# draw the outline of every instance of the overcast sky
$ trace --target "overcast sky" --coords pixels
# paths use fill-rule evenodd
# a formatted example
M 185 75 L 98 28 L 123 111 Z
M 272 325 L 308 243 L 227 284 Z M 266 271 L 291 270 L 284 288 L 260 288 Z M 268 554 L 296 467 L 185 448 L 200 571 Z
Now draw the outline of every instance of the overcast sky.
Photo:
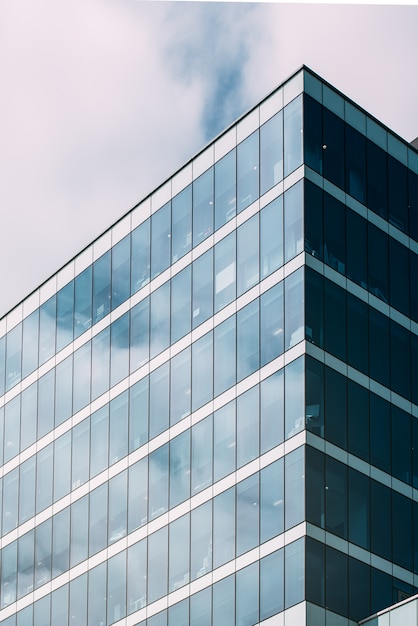
M 418 56 L 418 6 L 251 3 L 140 2 L 129 0 L 0 0 L 0 317 L 9 310 L 171 174 L 221 130 L 258 101 L 304 62 L 410 142 L 418 135 L 418 84 L 416 67 Z

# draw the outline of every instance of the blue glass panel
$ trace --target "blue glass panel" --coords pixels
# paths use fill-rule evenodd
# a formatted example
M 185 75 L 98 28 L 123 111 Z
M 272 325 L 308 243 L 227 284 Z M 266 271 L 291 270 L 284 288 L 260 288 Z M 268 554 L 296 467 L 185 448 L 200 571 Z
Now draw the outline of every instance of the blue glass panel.
M 152 602 L 167 594 L 168 570 L 168 527 L 165 527 L 149 536 L 148 541 L 148 565 L 147 569 L 148 575 L 148 602 Z
M 170 365 L 171 369 L 170 404 L 170 425 L 173 425 L 185 417 L 190 413 L 191 395 L 191 349 L 189 347 L 171 359 Z
M 194 329 L 207 319 L 212 316 L 213 312 L 213 250 L 212 248 L 193 262 L 193 292 L 192 315 L 192 323 Z
M 92 338 L 92 376 L 91 387 L 92 401 L 109 389 L 110 359 L 110 327 L 108 327 Z
M 127 470 L 113 477 L 109 482 L 109 494 L 108 529 L 108 540 L 109 544 L 117 541 L 126 535 L 127 531 Z
M 111 251 L 111 256 L 112 274 L 111 278 L 112 282 L 112 310 L 114 309 L 127 299 L 130 295 L 131 279 L 130 275 L 131 261 L 130 257 L 131 247 L 130 236 L 128 235 L 114 246 Z
M 347 124 L 345 124 L 345 172 L 346 192 L 364 204 L 366 197 L 366 139 L 362 134 Z
M 131 232 L 131 238 L 132 253 L 131 260 L 131 293 L 133 294 L 149 282 L 150 278 L 150 219 L 148 219 Z
M 34 605 L 34 626 L 50 626 L 50 606 L 51 596 L 49 595 L 38 600 Z
M 69 612 L 73 621 L 81 626 L 87 626 L 87 574 L 83 574 L 70 582 L 70 589 Z
M 110 465 L 116 462 L 128 454 L 128 391 L 126 391 L 110 401 L 110 424 L 109 439 L 110 443 L 109 450 L 109 463 Z
M 231 488 L 215 497 L 213 501 L 213 567 L 215 568 L 225 563 L 234 558 L 235 554 L 235 489 Z
M 214 307 L 216 312 L 220 310 L 235 299 L 236 295 L 236 232 L 234 231 L 218 243 L 215 247 L 215 300 Z
M 56 344 L 56 296 L 53 296 L 40 307 L 40 318 L 39 341 L 39 365 L 41 365 L 54 355 Z
M 149 436 L 151 439 L 165 430 L 169 425 L 169 361 L 153 371 L 150 375 L 150 407 Z
M 190 524 L 190 515 L 185 515 L 172 522 L 169 526 L 169 581 L 168 592 L 175 591 L 188 583 L 190 575 L 189 572 Z
M 111 252 L 110 250 L 93 263 L 93 323 L 95 323 L 107 315 L 110 311 L 111 297 Z
M 283 177 L 283 111 L 280 111 L 260 128 L 260 193 L 263 194 L 279 182 Z
M 346 223 L 345 216 L 346 210 L 344 205 L 328 194 L 324 194 L 324 262 L 335 270 L 344 275 L 346 271 Z
M 130 388 L 129 429 L 129 451 L 136 449 L 148 440 L 148 406 L 149 402 L 148 393 L 148 377 L 141 380 Z
M 326 545 L 326 570 L 325 574 L 327 583 L 326 590 L 326 605 L 328 609 L 347 615 L 348 609 L 348 556 Z
M 304 94 L 303 108 L 304 120 L 304 160 L 306 164 L 315 171 L 322 175 L 322 156 L 323 152 L 322 131 L 322 106 L 315 100 L 308 95 Z
M 75 278 L 75 295 L 74 318 L 74 337 L 76 338 L 91 326 L 92 322 L 92 266 L 90 266 Z
M 129 375 L 129 345 L 130 341 L 129 332 L 129 313 L 125 313 L 125 314 L 113 322 L 111 326 L 111 344 L 110 367 L 110 385 L 113 386 Z
M 57 589 L 52 593 L 51 600 L 51 626 L 68 626 L 69 615 L 68 610 L 68 597 L 69 585 L 67 584 L 62 587 Z
M 266 619 L 284 610 L 284 549 L 275 552 L 263 558 L 260 562 L 260 620 Z
M 366 564 L 359 561 L 353 558 L 349 558 L 349 580 L 348 584 L 349 592 L 349 614 L 351 619 L 357 621 L 371 614 L 370 589 L 370 567 Z
M 85 560 L 88 556 L 88 509 L 89 499 L 87 495 L 73 503 L 70 508 L 71 510 L 70 533 L 70 568 Z
M 190 431 L 186 431 L 170 441 L 170 508 L 173 508 L 190 497 Z M 187 537 L 187 545 L 190 540 Z
M 148 502 L 149 514 L 148 519 L 151 521 L 165 512 L 168 508 L 168 493 L 169 471 L 169 445 L 167 443 L 150 454 L 149 459 L 149 481 Z
M 263 294 L 260 299 L 260 353 L 261 366 L 263 366 L 284 352 L 284 314 L 283 281 L 271 289 Z
M 56 366 L 56 378 L 55 401 L 55 427 L 62 423 L 72 415 L 72 400 L 73 378 L 73 355 L 71 355 Z
M 368 227 L 368 280 L 369 290 L 376 296 L 388 304 L 389 298 L 389 285 L 388 262 L 388 238 L 386 234 L 369 222 Z
M 191 489 L 193 495 L 209 486 L 212 482 L 213 458 L 213 425 L 212 414 L 192 427 L 192 472 Z
M 52 551 L 52 518 L 35 527 L 35 560 L 36 564 L 35 573 L 35 589 L 43 585 L 51 579 Z
M 212 602 L 211 603 L 212 588 L 208 587 L 190 597 L 190 626 L 212 626 L 211 612 Z
M 69 431 L 54 441 L 54 474 L 53 497 L 54 502 L 55 502 L 69 493 L 71 489 L 71 431 Z
M 73 329 L 74 307 L 74 281 L 72 281 L 57 293 L 57 351 L 59 351 L 73 340 Z
M 19 468 L 16 468 L 3 477 L 3 499 L 2 522 L 2 530 L 3 536 L 18 526 L 18 494 Z
M 36 439 L 36 434 L 37 422 L 36 418 L 37 406 L 37 384 L 33 383 L 32 385 L 22 392 L 21 401 L 21 422 L 20 445 L 20 450 L 25 450 L 30 445 L 34 443 Z M 1 436 L 1 440 L 3 439 L 2 434 L 2 427 L 0 427 Z M 2 444 L 0 447 L 2 452 Z
M 212 622 L 213 626 L 230 626 L 231 624 L 235 624 L 235 576 L 232 575 L 214 584 L 212 589 L 213 595 L 213 605 Z
M 150 357 L 152 358 L 168 347 L 170 342 L 170 309 L 169 305 L 170 299 L 170 282 L 167 282 L 151 294 L 150 341 Z
M 302 357 L 294 361 L 286 367 L 285 372 L 285 439 L 289 438 L 302 430 L 305 424 L 304 373 L 304 358 Z
M 90 402 L 90 391 L 91 369 L 91 342 L 89 341 L 74 353 L 73 390 L 73 411 L 75 413 L 85 406 Z
M 347 466 L 326 455 L 325 493 L 326 517 L 326 530 L 336 535 L 346 539 L 348 534 L 347 529 Z
M 259 564 L 257 562 L 241 570 L 236 573 L 236 623 L 241 624 L 256 624 L 259 620 Z
M 149 316 L 150 300 L 148 296 L 131 309 L 130 316 L 130 372 L 134 371 L 146 363 L 149 358 Z
M 128 562 L 127 585 L 127 603 L 128 615 L 144 607 L 146 603 L 146 577 L 143 576 L 146 570 L 147 560 L 147 540 L 145 539 L 131 546 L 128 550 Z
M 257 214 L 238 228 L 237 235 L 237 295 L 240 295 L 255 285 L 259 280 L 259 218 Z
M 242 481 L 237 485 L 236 492 L 236 555 L 238 556 L 250 550 L 259 544 L 259 519 L 260 513 L 259 490 L 259 475 L 257 473 Z
M 1 552 L 2 577 L 1 598 L 1 607 L 3 608 L 11 604 L 16 601 L 17 568 L 17 542 L 12 542 L 3 548 Z
M 215 229 L 219 228 L 235 216 L 236 212 L 236 150 L 234 149 L 221 159 L 215 163 Z
M 171 279 L 171 343 L 174 343 L 191 331 L 191 267 L 190 265 Z
M 372 142 L 368 140 L 367 143 L 367 206 L 375 213 L 387 219 L 388 198 L 387 187 L 387 153 Z
M 107 578 L 107 624 L 112 624 L 123 618 L 126 614 L 126 551 L 123 551 L 109 559 L 108 563 Z
M 267 276 L 283 265 L 283 196 L 280 196 L 261 210 L 260 215 L 260 270 L 262 279 Z
M 237 467 L 239 468 L 257 457 L 259 453 L 259 387 L 257 385 L 238 397 L 236 406 L 237 414 Z
M 285 531 L 301 522 L 305 519 L 304 495 L 305 485 L 305 474 L 304 451 L 304 447 L 300 447 L 295 450 L 284 457 L 285 471 Z
M 37 430 L 38 439 L 52 430 L 54 426 L 54 402 L 55 380 L 55 370 L 52 370 L 38 380 L 38 412 L 37 417 L 38 419 Z
M 236 443 L 236 429 L 235 406 L 234 400 L 214 413 L 214 482 L 229 474 L 235 470 L 236 463 L 235 459 Z
M 39 323 L 39 308 L 23 321 L 22 362 L 22 378 L 24 378 L 38 367 L 38 345 Z M 1 373 L 0 376 L 0 393 L 2 393 L 1 384 Z M 72 317 L 71 319 L 71 337 L 72 335 Z M 1 348 L 0 346 L 0 362 L 1 364 Z M 2 366 L 0 365 L 0 371 L 2 370 Z
M 214 330 L 214 395 L 218 395 L 236 383 L 236 329 L 235 316 L 232 316 L 219 325 Z
M 192 185 L 188 185 L 183 191 L 173 198 L 172 203 L 172 256 L 171 260 L 172 264 L 182 257 L 191 249 L 192 239 Z
M 261 396 L 261 451 L 263 453 L 281 443 L 284 439 L 284 370 L 281 370 L 263 381 L 260 386 Z
M 195 246 L 208 237 L 213 231 L 214 197 L 214 168 L 212 167 L 193 182 L 193 246 Z
M 302 252 L 304 247 L 303 232 L 303 181 L 299 181 L 284 193 L 284 218 L 285 248 L 285 263 Z
M 213 333 L 209 332 L 197 341 L 192 344 L 192 409 L 193 411 L 212 399 L 213 395 Z
M 8 333 L 6 337 L 6 385 L 5 390 L 7 391 L 10 389 L 21 380 L 21 370 L 22 348 L 22 324 L 19 324 Z
M 212 499 L 204 504 L 196 508 L 191 511 L 191 580 L 201 577 L 212 570 Z
M 5 463 L 14 457 L 19 453 L 20 445 L 20 396 L 17 396 L 5 405 L 4 416 L 4 461 Z
M 88 624 L 106 624 L 106 569 L 107 563 L 105 562 L 88 572 Z
M 171 258 L 171 208 L 170 203 L 168 203 L 151 216 L 151 279 L 157 276 L 169 266 Z
M 108 466 L 109 426 L 109 405 L 106 405 L 92 414 L 90 419 L 91 425 L 90 442 L 90 477 L 92 478 L 102 471 Z
M 144 525 L 148 519 L 148 458 L 145 457 L 133 465 L 129 466 L 128 501 L 128 533 Z
M 257 199 L 259 195 L 259 132 L 258 130 L 253 133 L 237 146 L 237 212 L 239 213 Z
M 302 159 L 303 147 L 302 143 L 303 139 L 302 128 L 303 124 L 302 113 L 302 94 L 285 107 L 284 112 L 284 176 L 287 176 L 302 164 Z
M 91 492 L 89 497 L 90 501 L 89 530 L 89 556 L 92 556 L 107 546 L 108 498 L 108 484 L 106 483 Z
M 52 576 L 53 578 L 68 570 L 69 566 L 69 557 L 70 521 L 70 507 L 68 507 L 56 515 L 53 520 L 52 549 Z
M 5 358 L 6 338 L 4 335 L 0 340 L 0 395 L 3 395 L 5 388 Z M 36 352 L 36 365 L 37 363 L 37 350 Z
M 44 448 L 38 453 L 37 458 L 36 492 L 36 512 L 38 513 L 48 507 L 52 504 L 53 486 L 53 445 L 49 444 L 46 448 Z

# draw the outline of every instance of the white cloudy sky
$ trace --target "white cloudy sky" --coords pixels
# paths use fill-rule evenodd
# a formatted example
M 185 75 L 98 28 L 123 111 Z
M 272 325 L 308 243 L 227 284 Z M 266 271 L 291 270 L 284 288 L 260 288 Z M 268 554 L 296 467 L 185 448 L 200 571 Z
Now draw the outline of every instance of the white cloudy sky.
M 146 195 L 221 130 L 304 63 L 324 77 L 409 141 L 418 136 L 418 6 L 249 3 L 142 2 L 131 0 L 0 0 L 0 317 Z

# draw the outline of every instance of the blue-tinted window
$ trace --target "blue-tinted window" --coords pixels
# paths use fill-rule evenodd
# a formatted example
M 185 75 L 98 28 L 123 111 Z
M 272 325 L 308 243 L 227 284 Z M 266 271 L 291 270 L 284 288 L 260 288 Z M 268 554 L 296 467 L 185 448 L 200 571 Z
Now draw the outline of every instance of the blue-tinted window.
M 263 543 L 282 533 L 284 529 L 284 459 L 280 459 L 261 470 L 260 477 L 260 542 Z
M 321 543 L 307 537 L 305 545 L 306 553 L 306 598 L 308 601 L 320 606 L 325 606 L 325 546 Z
M 304 180 L 304 226 L 305 250 L 313 256 L 322 259 L 323 257 L 323 193 L 321 189 L 306 179 Z
M 108 465 L 109 427 L 109 405 L 106 405 L 91 415 L 90 454 L 90 476 L 91 478 L 95 476 L 105 469 Z
M 191 511 L 191 562 L 190 566 L 191 576 L 191 581 L 204 575 L 212 570 L 212 499 L 204 504 L 196 508 Z
M 72 415 L 72 399 L 73 377 L 73 355 L 71 355 L 56 366 L 56 378 L 55 401 L 55 427 L 62 423 Z
M 348 608 L 348 556 L 326 545 L 326 556 L 325 560 L 326 566 L 325 574 L 327 583 L 326 590 L 326 607 L 330 610 L 347 616 Z
M 238 228 L 237 235 L 237 295 L 239 296 L 252 287 L 259 281 L 259 219 L 257 214 Z
M 194 261 L 193 266 L 193 290 L 192 313 L 192 327 L 195 328 L 207 319 L 212 316 L 213 312 L 213 249 L 211 249 Z
M 109 326 L 92 339 L 92 401 L 109 389 L 110 349 L 110 328 Z
M 330 281 L 326 280 L 324 282 L 324 346 L 325 350 L 342 360 L 346 360 L 346 291 Z
M 195 410 L 213 398 L 213 333 L 208 333 L 192 344 L 192 410 Z
M 285 254 L 285 263 L 302 252 L 304 244 L 303 237 L 303 183 L 301 180 L 284 193 L 284 212 Z
M 107 315 L 110 311 L 111 297 L 111 252 L 110 250 L 93 263 L 93 322 L 95 323 Z
M 370 376 L 382 384 L 389 387 L 390 376 L 389 341 L 390 337 L 389 332 L 389 319 L 376 310 L 369 308 L 369 360 Z
M 304 551 L 304 540 L 300 539 L 285 546 L 285 609 L 302 601 L 304 597 L 305 584 Z
M 127 472 L 126 470 L 110 479 L 109 484 L 109 494 L 108 529 L 108 540 L 109 544 L 119 540 L 126 535 L 127 529 Z
M 212 588 L 213 596 L 213 605 L 212 622 L 213 626 L 229 626 L 235 623 L 235 576 L 232 575 L 215 583 Z M 184 626 L 189 626 L 188 622 L 184 622 Z M 175 626 L 177 626 L 177 621 Z
M 24 378 L 38 367 L 38 345 L 39 323 L 39 308 L 23 320 L 22 360 L 22 378 Z M 1 380 L 1 373 L 0 376 L 0 393 L 3 393 L 2 388 L 2 383 L 4 378 L 4 369 L 3 372 L 3 380 Z M 70 342 L 72 339 L 72 315 L 71 318 L 71 326 L 70 333 L 71 337 Z M 1 348 L 0 346 L 0 362 L 1 364 Z M 59 330 L 58 332 L 58 338 L 60 335 Z M 61 345 L 57 348 L 60 349 Z M 2 369 L 0 364 L 0 370 Z
M 345 209 L 344 205 L 328 194 L 324 194 L 324 262 L 335 270 L 344 275 L 346 270 L 346 249 L 345 240 L 346 234 L 345 213 Z
M 325 506 L 326 518 L 325 527 L 329 532 L 346 539 L 348 534 L 347 531 L 347 466 L 328 456 L 326 457 L 325 490 Z
M 6 335 L 6 383 L 5 390 L 7 391 L 10 389 L 21 380 L 21 369 L 22 347 L 22 324 L 19 324 Z
M 259 301 L 258 298 L 237 312 L 237 380 L 239 381 L 248 376 L 259 368 Z
M 213 231 L 213 218 L 214 208 L 213 204 L 214 196 L 213 186 L 214 186 L 213 180 L 214 176 L 212 167 L 193 182 L 193 246 L 195 246 L 208 237 Z
M 303 105 L 304 111 L 304 162 L 315 171 L 322 174 L 322 155 L 323 151 L 322 132 L 322 106 L 315 100 L 305 93 Z
M 367 141 L 367 206 L 375 213 L 387 219 L 387 207 L 388 203 L 387 184 L 387 153 L 371 141 Z
M 236 408 L 237 414 L 237 466 L 238 468 L 255 459 L 259 453 L 259 390 L 257 385 L 237 398 Z
M 171 255 L 171 208 L 170 203 L 168 203 L 151 216 L 151 278 L 155 278 L 170 265 Z
M 303 139 L 302 128 L 303 123 L 302 114 L 302 96 L 300 95 L 284 108 L 284 175 L 285 177 L 300 166 L 302 162 L 302 157 L 303 147 L 302 143 Z
M 235 488 L 231 488 L 215 497 L 213 501 L 213 567 L 215 568 L 225 563 L 234 558 L 235 554 Z
M 353 367 L 366 374 L 368 373 L 369 362 L 368 330 L 368 308 L 367 304 L 347 292 L 347 355 L 348 363 Z
M 129 467 L 128 484 L 128 534 L 147 523 L 148 517 L 148 458 L 144 457 L 139 461 Z
M 304 339 L 304 293 L 303 270 L 301 269 L 294 272 L 287 277 L 285 281 L 285 339 L 284 346 L 285 350 L 289 349 Z
M 304 390 L 305 386 L 304 381 L 304 358 L 302 357 L 297 359 L 288 365 L 285 370 L 285 439 L 291 437 L 299 432 L 304 428 L 305 422 L 304 413 L 305 407 Z
M 108 492 L 108 485 L 105 483 L 90 493 L 89 537 L 89 556 L 92 556 L 107 546 L 107 534 Z
M 214 304 L 215 312 L 217 312 L 235 299 L 236 295 L 236 232 L 234 231 L 218 243 L 215 247 L 215 283 Z
M 369 478 L 366 476 L 349 468 L 348 471 L 348 537 L 349 541 L 366 549 L 370 549 L 370 539 L 369 516 L 370 511 L 369 492 Z
M 369 393 L 365 388 L 349 380 L 347 394 L 349 419 L 347 420 L 348 426 L 348 451 L 353 454 L 367 461 L 369 460 L 369 432 L 370 428 L 369 417 Z
M 260 193 L 263 194 L 283 179 L 283 111 L 280 111 L 260 128 Z
M 260 386 L 261 400 L 261 449 L 262 453 L 272 448 L 282 442 L 284 438 L 284 371 L 280 370 L 262 382 Z
M 241 570 L 236 573 L 236 623 L 241 624 L 256 624 L 259 620 L 259 564 L 257 562 Z
M 150 219 L 148 219 L 135 229 L 132 231 L 131 238 L 132 253 L 131 254 L 131 293 L 133 294 L 149 282 L 150 276 Z
M 372 224 L 368 222 L 368 280 L 369 290 L 376 296 L 388 304 L 389 298 L 389 285 L 388 262 L 388 236 Z
M 192 450 L 191 457 L 192 461 L 191 486 L 191 492 L 193 496 L 207 487 L 212 483 L 213 457 L 213 424 L 212 415 L 194 425 L 192 429 Z
M 40 365 L 47 361 L 55 353 L 56 347 L 56 296 L 53 296 L 40 307 L 40 317 L 39 340 L 39 365 Z M 19 356 L 19 367 L 20 365 L 20 354 Z M 21 329 L 19 324 L 20 331 L 21 334 Z
M 148 602 L 150 603 L 167 594 L 168 572 L 168 527 L 165 527 L 149 536 L 148 541 L 148 565 L 147 569 L 148 579 Z
M 237 146 L 237 212 L 239 213 L 257 199 L 259 195 L 259 134 L 258 130 L 253 133 Z
M 112 386 L 124 379 L 129 373 L 129 313 L 125 313 L 125 314 L 113 322 L 110 328 L 111 332 L 111 345 L 110 368 L 110 385 Z
M 129 353 L 130 359 L 130 372 L 134 371 L 146 363 L 149 357 L 149 319 L 150 299 L 147 297 L 130 310 L 130 349 Z
M 172 199 L 172 227 L 171 240 L 172 252 L 171 260 L 172 264 L 182 257 L 191 249 L 192 241 L 192 186 L 190 185 Z
M 236 150 L 234 149 L 221 159 L 215 163 L 215 229 L 219 228 L 235 216 L 236 212 Z
M 73 387 L 73 412 L 76 412 L 85 406 L 90 402 L 90 391 L 91 369 L 91 342 L 89 341 L 77 350 L 74 354 Z
M 190 431 L 186 431 L 170 441 L 170 508 L 173 508 L 190 497 Z M 186 542 L 189 543 L 188 536 Z
M 260 353 L 261 366 L 263 366 L 284 352 L 284 315 L 283 280 L 260 297 Z
M 189 540 L 190 534 L 190 515 L 185 515 L 172 522 L 169 526 L 169 578 L 168 591 L 171 592 L 180 588 L 189 582 L 189 556 L 190 544 Z
M 325 470 L 324 455 L 317 450 L 308 446 L 306 449 L 306 471 L 305 492 L 306 520 L 321 528 L 325 527 Z
M 128 392 L 126 391 L 110 401 L 109 437 L 110 446 L 109 449 L 109 464 L 112 464 L 124 457 L 128 452 Z
M 236 434 L 235 404 L 236 402 L 232 401 L 218 410 L 214 414 L 214 482 L 229 474 L 235 470 Z
M 394 239 L 389 237 L 389 265 L 390 305 L 397 309 L 409 317 L 410 311 L 409 286 L 410 282 L 409 271 L 409 250 Z
M 114 246 L 111 251 L 112 281 L 112 309 L 114 309 L 127 299 L 130 295 L 131 289 L 131 279 L 130 275 L 131 265 L 131 243 L 130 236 L 128 235 Z
M 362 287 L 367 289 L 368 274 L 367 269 L 367 221 L 351 210 L 346 210 L 346 240 L 347 244 L 346 253 L 346 276 Z
M 375 394 L 370 394 L 370 462 L 389 474 L 391 470 L 391 425 L 390 404 Z
M 175 343 L 179 339 L 191 331 L 191 267 L 190 265 L 182 271 L 174 276 L 171 281 L 171 343 Z
M 215 327 L 214 332 L 214 395 L 218 395 L 235 384 L 237 363 L 236 352 L 236 325 L 235 316 L 232 316 L 219 325 Z
M 392 454 L 392 475 L 408 484 L 412 484 L 412 452 L 411 445 L 412 441 L 411 434 L 411 416 L 397 407 L 391 406 L 391 432 Z
M 75 294 L 74 317 L 74 337 L 76 338 L 91 326 L 92 322 L 92 266 L 90 266 L 75 278 Z
M 170 282 L 167 282 L 151 294 L 150 325 L 150 357 L 152 358 L 167 348 L 170 342 Z
M 352 196 L 360 202 L 365 203 L 366 195 L 366 139 L 363 135 L 347 124 L 345 124 L 345 170 L 346 192 Z
M 283 195 L 264 207 L 260 213 L 260 273 L 262 278 L 267 276 L 283 265 Z
M 185 417 L 190 413 L 191 395 L 191 349 L 189 347 L 172 358 L 170 363 L 171 371 L 170 400 L 170 424 L 173 425 Z
M 150 409 L 149 432 L 150 440 L 165 430 L 169 425 L 169 369 L 170 363 L 167 362 L 149 374 L 150 376 Z
M 337 186 L 344 189 L 344 122 L 337 116 L 324 107 L 323 112 L 323 176 L 329 180 Z
M 330 368 L 326 367 L 325 370 L 325 438 L 329 441 L 346 450 L 347 442 L 347 379 L 342 375 Z
M 408 232 L 408 195 L 407 172 L 407 168 L 397 160 L 388 154 L 388 218 L 390 223 L 404 232 Z

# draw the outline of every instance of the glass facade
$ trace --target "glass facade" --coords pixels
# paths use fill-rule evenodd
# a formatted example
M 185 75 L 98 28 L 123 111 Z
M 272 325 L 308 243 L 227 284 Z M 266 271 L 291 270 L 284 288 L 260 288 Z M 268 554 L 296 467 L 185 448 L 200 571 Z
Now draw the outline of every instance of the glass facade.
M 418 590 L 418 297 L 418 154 L 304 67 L 0 321 L 0 621 L 8 626 L 44 625 L 221 626 L 258 624 L 283 613 L 283 624 L 353 623 Z

